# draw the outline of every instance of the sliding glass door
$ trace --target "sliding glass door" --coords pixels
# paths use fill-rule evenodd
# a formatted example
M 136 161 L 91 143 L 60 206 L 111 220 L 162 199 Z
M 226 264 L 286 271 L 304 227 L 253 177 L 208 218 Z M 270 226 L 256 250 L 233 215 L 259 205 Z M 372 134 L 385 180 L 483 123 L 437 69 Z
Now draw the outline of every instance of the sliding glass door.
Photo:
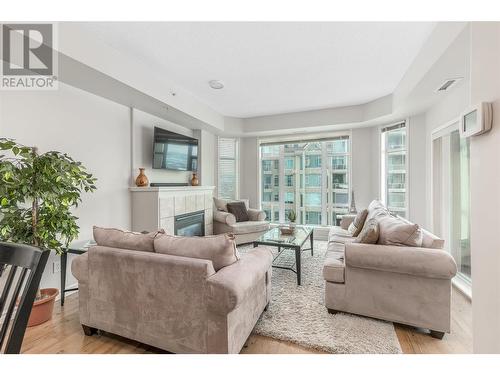
M 451 253 L 457 263 L 460 279 L 466 286 L 470 287 L 472 281 L 471 270 L 470 223 L 470 172 L 469 139 L 459 137 L 458 124 L 454 124 L 434 134 L 433 139 L 433 221 L 434 232 L 446 240 L 445 248 Z

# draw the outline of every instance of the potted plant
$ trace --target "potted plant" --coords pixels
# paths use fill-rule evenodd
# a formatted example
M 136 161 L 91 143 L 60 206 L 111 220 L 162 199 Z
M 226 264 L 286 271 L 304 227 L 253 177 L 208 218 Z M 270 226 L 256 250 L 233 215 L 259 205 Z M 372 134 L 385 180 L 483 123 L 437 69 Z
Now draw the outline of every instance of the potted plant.
M 90 174 L 80 162 L 76 162 L 67 154 L 54 151 L 38 154 L 37 149 L 19 144 L 10 139 L 0 138 L 0 241 L 8 241 L 28 244 L 52 250 L 59 254 L 67 250 L 70 242 L 78 237 L 79 228 L 76 222 L 77 218 L 72 213 L 72 209 L 78 206 L 83 191 L 94 192 L 96 179 Z M 54 300 L 58 293 L 57 288 L 39 289 L 30 317 L 28 325 L 39 324 L 51 318 Z
M 295 225 L 296 218 L 296 214 L 294 210 L 292 209 L 291 209 L 288 214 L 288 219 L 290 222 L 292 227 L 293 226 Z
M 287 226 L 280 227 L 281 234 L 285 235 L 289 235 L 293 234 L 295 230 L 295 226 L 296 214 L 294 210 L 292 209 L 288 212 L 287 217 L 290 222 L 291 223 Z

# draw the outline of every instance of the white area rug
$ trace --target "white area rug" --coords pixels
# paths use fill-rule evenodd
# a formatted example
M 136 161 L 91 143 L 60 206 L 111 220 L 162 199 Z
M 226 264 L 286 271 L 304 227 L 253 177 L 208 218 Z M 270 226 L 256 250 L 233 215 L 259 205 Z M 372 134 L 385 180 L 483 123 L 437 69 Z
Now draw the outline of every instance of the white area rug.
M 361 353 L 381 354 L 386 353 L 401 353 L 401 349 L 392 323 L 343 313 L 329 314 L 324 304 L 324 281 L 322 275 L 322 269 L 327 243 L 323 241 L 314 241 L 314 257 L 310 256 L 310 251 L 302 252 L 302 285 L 298 286 L 296 282 L 296 274 L 292 271 L 273 268 L 272 285 L 272 298 L 268 311 L 264 312 L 254 329 L 254 333 L 285 341 L 289 341 L 305 347 L 313 348 L 332 353 L 342 353 L 346 354 Z M 281 261 L 294 263 L 294 252 L 286 249 L 280 258 Z M 239 251 L 243 253 L 252 250 L 252 245 L 238 247 Z M 275 255 L 278 250 L 270 247 Z

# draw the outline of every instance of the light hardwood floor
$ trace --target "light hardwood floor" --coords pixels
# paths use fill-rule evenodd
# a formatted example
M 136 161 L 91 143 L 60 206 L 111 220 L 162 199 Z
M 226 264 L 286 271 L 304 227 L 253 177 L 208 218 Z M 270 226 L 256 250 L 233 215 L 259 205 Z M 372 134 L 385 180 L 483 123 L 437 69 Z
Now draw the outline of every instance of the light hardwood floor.
M 27 329 L 22 349 L 22 353 L 100 353 L 104 354 L 117 353 L 162 353 L 161 350 L 120 337 L 106 333 L 89 337 L 84 335 L 78 319 L 78 295 L 74 294 L 66 298 L 65 306 L 61 308 L 57 300 L 53 319 L 41 325 Z M 461 294 L 454 290 L 452 301 L 452 334 L 446 334 L 443 340 L 432 339 L 425 331 L 401 325 L 396 325 L 396 332 L 404 353 L 472 353 L 471 310 L 471 303 Z M 241 353 L 258 354 L 301 354 L 322 353 L 315 350 L 311 350 L 294 344 L 256 335 L 251 335 Z

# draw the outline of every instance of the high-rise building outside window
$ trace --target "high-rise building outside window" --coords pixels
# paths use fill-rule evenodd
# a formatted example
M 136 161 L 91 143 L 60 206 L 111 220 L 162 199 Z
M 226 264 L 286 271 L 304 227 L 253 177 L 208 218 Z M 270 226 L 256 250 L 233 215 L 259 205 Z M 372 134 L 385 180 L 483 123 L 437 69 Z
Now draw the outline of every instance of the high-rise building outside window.
M 391 213 L 407 218 L 408 213 L 407 184 L 407 130 L 405 121 L 397 124 L 382 128 L 381 133 L 381 187 L 382 199 Z
M 348 213 L 350 200 L 350 138 L 348 134 L 334 138 L 307 142 L 275 144 L 264 144 L 260 145 L 261 179 L 261 201 L 262 209 L 266 211 L 269 220 L 273 222 L 288 222 L 288 212 L 295 211 L 297 224 L 322 225 L 337 225 L 343 214 Z

